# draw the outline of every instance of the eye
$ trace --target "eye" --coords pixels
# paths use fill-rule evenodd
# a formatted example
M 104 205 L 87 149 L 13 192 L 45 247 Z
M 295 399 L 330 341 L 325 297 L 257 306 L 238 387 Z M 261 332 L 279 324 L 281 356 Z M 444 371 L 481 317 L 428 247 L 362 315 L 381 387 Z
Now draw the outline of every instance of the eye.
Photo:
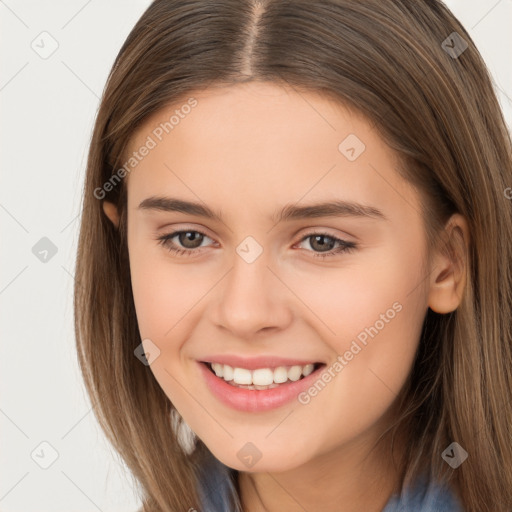
M 312 240 L 309 243 L 311 247 L 324 251 L 313 255 L 315 256 L 313 257 L 324 258 L 338 254 L 352 251 L 357 248 L 357 244 L 330 235 L 326 233 L 316 232 L 314 233 L 310 233 L 301 239 L 301 243 L 308 239 Z M 333 248 L 337 243 L 337 247 Z
M 202 252 L 197 250 L 201 245 L 205 238 L 211 238 L 199 231 L 195 230 L 179 230 L 157 237 L 157 241 L 171 252 L 178 255 L 191 256 L 193 253 Z M 357 248 L 357 244 L 343 240 L 325 233 L 315 232 L 307 235 L 302 238 L 300 242 L 301 243 L 311 238 L 310 245 L 313 249 L 320 249 L 320 253 L 314 254 L 314 257 L 323 258 L 342 253 L 349 252 Z M 186 248 L 179 247 L 176 243 L 171 240 L 177 237 L 177 241 Z
M 157 238 L 158 242 L 165 247 L 171 252 L 180 255 L 190 256 L 195 252 L 201 252 L 196 250 L 201 244 L 205 237 L 210 238 L 205 234 L 196 230 L 182 230 L 180 231 L 175 231 L 161 236 Z M 185 250 L 179 247 L 171 240 L 176 237 L 180 244 L 184 244 Z

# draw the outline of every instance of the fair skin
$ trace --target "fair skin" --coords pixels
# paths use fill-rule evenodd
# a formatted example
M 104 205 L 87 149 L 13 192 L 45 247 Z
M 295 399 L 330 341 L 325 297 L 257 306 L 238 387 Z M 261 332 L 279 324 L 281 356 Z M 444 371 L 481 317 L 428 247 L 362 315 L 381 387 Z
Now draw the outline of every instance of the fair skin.
M 446 314 L 459 306 L 464 286 L 464 270 L 441 251 L 428 255 L 418 192 L 396 173 L 396 157 L 367 119 L 322 96 L 266 83 L 251 83 L 195 93 L 198 104 L 128 175 L 128 244 L 133 291 L 141 339 L 149 338 L 162 351 L 150 368 L 161 387 L 192 429 L 221 462 L 240 471 L 239 480 L 244 512 L 311 511 L 377 512 L 383 509 L 398 481 L 385 448 L 369 451 L 390 420 L 393 404 L 410 371 L 427 309 Z M 240 412 L 220 402 L 208 389 L 196 363 L 207 354 L 274 355 L 332 362 L 347 351 L 358 334 L 371 326 L 398 301 L 402 308 L 323 390 L 305 406 L 297 401 L 267 412 Z M 270 216 L 286 204 L 307 205 L 336 199 L 357 202 L 380 210 L 385 218 L 354 216 L 326 216 L 273 222 Z M 168 196 L 200 203 L 222 213 L 223 221 L 172 211 L 138 209 L 140 202 L 151 196 Z M 159 123 L 167 121 L 179 104 L 154 114 L 136 131 L 126 154 L 139 148 Z M 323 253 L 311 231 L 357 244 L 355 249 L 321 259 L 313 255 Z M 156 237 L 178 230 L 205 232 L 195 243 L 177 235 L 172 240 L 178 248 L 196 251 L 191 257 L 175 254 L 157 242 Z M 357 159 L 350 161 L 337 147 L 351 133 L 367 146 Z M 248 264 L 235 249 L 249 235 L 264 249 L 256 260 Z M 250 469 L 236 455 L 249 440 L 263 454 L 260 460 Z M 467 226 L 462 216 L 452 216 L 450 232 L 460 230 L 467 236 Z M 114 224 L 119 224 L 115 206 L 104 201 L 104 211 Z M 337 246 L 327 237 L 328 250 Z

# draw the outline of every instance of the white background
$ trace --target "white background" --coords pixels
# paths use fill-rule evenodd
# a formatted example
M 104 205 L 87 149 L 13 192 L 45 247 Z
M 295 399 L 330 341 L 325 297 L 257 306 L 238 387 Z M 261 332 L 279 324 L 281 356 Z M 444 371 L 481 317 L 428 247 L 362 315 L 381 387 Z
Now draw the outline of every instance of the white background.
M 85 169 L 87 149 L 100 96 L 112 63 L 126 36 L 150 2 L 146 0 L 78 0 L 42 1 L 0 0 L 1 47 L 0 80 L 1 122 L 1 155 L 0 219 L 2 231 L 0 287 L 0 309 L 2 332 L 2 356 L 0 360 L 0 512 L 135 511 L 139 506 L 128 472 L 109 447 L 95 420 L 78 371 L 73 332 L 72 297 L 80 199 Z M 486 61 L 496 83 L 497 90 L 508 124 L 512 126 L 512 67 L 509 50 L 512 46 L 512 0 L 451 0 L 446 2 L 470 33 Z M 43 60 L 30 46 L 42 31 L 48 31 L 59 45 L 55 53 Z M 43 237 L 48 237 L 58 249 L 56 255 L 43 264 L 32 252 L 32 247 Z M 42 469 L 30 456 L 42 462 L 50 460 L 51 448 L 39 446 L 45 440 L 58 452 L 58 459 L 47 469 Z

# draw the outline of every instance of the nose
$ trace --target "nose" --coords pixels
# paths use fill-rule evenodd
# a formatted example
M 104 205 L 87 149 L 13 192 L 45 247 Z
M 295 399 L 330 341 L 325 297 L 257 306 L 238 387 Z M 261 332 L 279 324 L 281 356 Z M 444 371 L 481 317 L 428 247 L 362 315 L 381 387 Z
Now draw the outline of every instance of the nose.
M 223 280 L 222 290 L 217 307 L 216 321 L 217 325 L 229 331 L 238 338 L 245 339 L 250 339 L 262 331 L 278 330 L 283 329 L 291 322 L 292 314 L 290 301 L 292 294 L 277 276 L 274 269 L 269 268 L 269 262 L 264 253 L 251 263 L 236 255 L 233 261 L 233 267 Z

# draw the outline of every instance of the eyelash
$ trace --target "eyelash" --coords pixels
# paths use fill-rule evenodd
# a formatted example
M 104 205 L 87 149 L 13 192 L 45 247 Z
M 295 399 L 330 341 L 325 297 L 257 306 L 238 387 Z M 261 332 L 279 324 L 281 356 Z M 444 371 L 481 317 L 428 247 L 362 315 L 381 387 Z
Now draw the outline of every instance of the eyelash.
M 331 239 L 336 243 L 341 244 L 336 248 L 324 253 L 315 253 L 313 257 L 324 259 L 324 258 L 334 256 L 338 254 L 350 252 L 358 248 L 356 243 L 343 240 L 325 233 L 317 232 L 313 232 L 304 236 L 299 242 L 300 243 L 313 236 L 323 236 Z M 179 230 L 157 237 L 158 243 L 163 246 L 169 251 L 177 255 L 190 256 L 199 251 L 196 249 L 182 249 L 174 247 L 174 243 L 169 240 L 180 234 L 189 232 L 198 233 L 209 238 L 205 233 L 197 230 Z

